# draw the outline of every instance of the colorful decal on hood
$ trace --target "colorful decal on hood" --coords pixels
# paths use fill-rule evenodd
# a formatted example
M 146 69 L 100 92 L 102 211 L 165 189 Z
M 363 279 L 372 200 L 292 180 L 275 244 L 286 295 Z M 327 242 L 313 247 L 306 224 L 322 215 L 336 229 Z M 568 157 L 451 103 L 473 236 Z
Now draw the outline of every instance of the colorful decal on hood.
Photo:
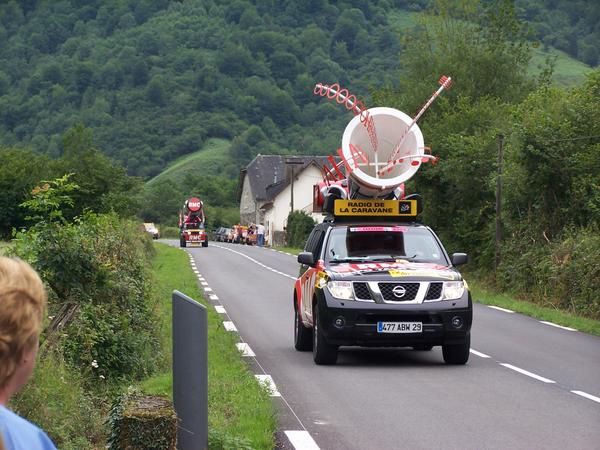
M 447 266 L 440 265 L 432 263 L 413 263 L 405 261 L 385 263 L 385 262 L 372 263 L 342 264 L 330 267 L 329 270 L 333 273 L 343 276 L 356 275 L 375 272 L 386 272 L 393 277 L 425 277 L 438 278 L 450 280 L 458 280 L 460 277 L 456 272 L 449 270 Z

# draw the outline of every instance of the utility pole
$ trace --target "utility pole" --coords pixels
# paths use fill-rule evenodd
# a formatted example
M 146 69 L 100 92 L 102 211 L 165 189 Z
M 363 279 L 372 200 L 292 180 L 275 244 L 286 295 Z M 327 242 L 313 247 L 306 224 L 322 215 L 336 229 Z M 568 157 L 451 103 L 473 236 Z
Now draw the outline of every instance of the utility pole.
M 502 237 L 502 222 L 501 215 L 502 193 L 502 176 L 503 154 L 503 147 L 504 135 L 499 133 L 497 137 L 498 147 L 498 167 L 496 193 L 496 206 L 495 237 L 495 251 L 494 272 L 496 273 L 501 260 L 501 249 L 500 249 Z
M 290 208 L 290 212 L 294 212 L 294 181 L 295 175 L 294 166 L 297 165 L 301 165 L 305 162 L 299 159 L 291 158 L 285 160 L 285 164 L 291 166 L 291 195 Z

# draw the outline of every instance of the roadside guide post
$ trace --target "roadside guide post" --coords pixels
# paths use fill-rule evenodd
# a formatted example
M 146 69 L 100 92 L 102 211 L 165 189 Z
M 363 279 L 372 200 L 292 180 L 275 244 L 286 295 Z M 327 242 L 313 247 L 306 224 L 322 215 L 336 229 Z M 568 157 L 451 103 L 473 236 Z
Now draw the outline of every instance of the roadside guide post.
M 204 306 L 178 291 L 174 290 L 172 295 L 173 363 L 173 396 L 174 406 L 178 419 L 177 450 L 200 450 L 208 448 L 208 377 L 207 336 L 207 312 Z

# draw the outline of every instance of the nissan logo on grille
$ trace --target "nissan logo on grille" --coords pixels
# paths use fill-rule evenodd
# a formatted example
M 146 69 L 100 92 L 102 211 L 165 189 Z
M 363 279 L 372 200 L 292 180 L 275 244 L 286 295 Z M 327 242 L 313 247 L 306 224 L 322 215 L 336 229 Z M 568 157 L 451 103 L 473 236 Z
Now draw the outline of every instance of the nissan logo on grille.
M 398 298 L 401 298 L 405 296 L 406 292 L 406 291 L 405 287 L 401 285 L 396 285 L 392 290 L 393 295 Z

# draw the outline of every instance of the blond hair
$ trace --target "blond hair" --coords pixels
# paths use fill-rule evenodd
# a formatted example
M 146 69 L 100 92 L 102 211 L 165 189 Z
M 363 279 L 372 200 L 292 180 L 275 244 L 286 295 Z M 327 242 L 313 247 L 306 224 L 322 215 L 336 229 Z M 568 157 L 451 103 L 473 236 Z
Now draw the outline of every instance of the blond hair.
M 4 257 L 0 256 L 0 388 L 5 386 L 15 372 L 19 361 L 25 351 L 38 342 L 43 322 L 47 299 L 46 291 L 40 277 L 31 266 L 22 260 Z

